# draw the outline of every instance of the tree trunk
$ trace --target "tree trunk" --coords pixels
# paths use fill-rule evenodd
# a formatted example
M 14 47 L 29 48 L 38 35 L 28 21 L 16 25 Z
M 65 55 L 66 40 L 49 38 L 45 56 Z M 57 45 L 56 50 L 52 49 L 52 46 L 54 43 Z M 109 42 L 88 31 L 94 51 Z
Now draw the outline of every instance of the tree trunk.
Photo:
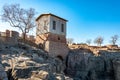
M 26 40 L 26 33 L 23 33 L 23 42 L 27 41 Z

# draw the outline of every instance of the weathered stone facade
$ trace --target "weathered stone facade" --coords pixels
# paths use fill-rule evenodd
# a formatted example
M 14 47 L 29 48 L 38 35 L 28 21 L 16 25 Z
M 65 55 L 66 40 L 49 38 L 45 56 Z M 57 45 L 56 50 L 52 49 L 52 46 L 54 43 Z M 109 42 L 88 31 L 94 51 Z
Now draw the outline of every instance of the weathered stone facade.
M 65 36 L 56 34 L 49 33 L 47 34 L 41 35 L 36 37 L 36 43 L 39 44 L 43 44 L 44 48 L 49 54 L 51 56 L 55 57 L 62 56 L 60 57 L 65 58 L 68 52 L 68 48 L 66 43 L 66 39 Z
M 57 42 L 51 41 L 49 41 L 48 44 L 49 44 L 49 48 L 47 48 L 47 49 L 51 56 L 56 57 L 54 56 L 59 57 L 62 56 L 60 57 L 65 58 L 68 52 L 67 45 L 64 43 Z
M 68 52 L 68 48 L 66 42 L 66 20 L 57 16 L 56 16 L 52 14 L 43 14 L 39 16 L 36 20 L 38 27 L 36 33 L 37 31 L 36 35 L 37 33 L 36 38 L 36 42 L 39 46 L 39 44 L 43 44 L 44 49 L 48 52 L 50 56 L 57 57 L 61 57 L 65 59 L 66 56 Z M 53 23 L 54 21 L 55 23 L 55 24 Z M 54 25 L 55 29 L 53 27 Z

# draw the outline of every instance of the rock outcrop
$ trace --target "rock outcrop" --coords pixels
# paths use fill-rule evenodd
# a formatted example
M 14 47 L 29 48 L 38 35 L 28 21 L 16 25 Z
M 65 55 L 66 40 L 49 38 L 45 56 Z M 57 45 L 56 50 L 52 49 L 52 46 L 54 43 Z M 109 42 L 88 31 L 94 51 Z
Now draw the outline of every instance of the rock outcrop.
M 71 50 L 68 55 L 65 62 L 58 57 L 50 57 L 48 54 L 48 53 L 41 49 L 37 49 L 33 47 L 24 44 L 21 44 L 12 46 L 6 45 L 2 45 L 5 47 L 0 48 L 0 62 L 1 60 L 0 69 L 0 80 L 120 80 L 120 52 L 108 51 L 95 51 L 93 52 L 88 49 L 81 49 Z
M 2 63 L 5 68 L 5 69 L 8 74 L 8 76 L 9 80 L 20 80 L 18 79 L 23 80 L 21 79 L 30 80 L 65 80 L 65 78 L 68 78 L 64 75 L 63 70 L 65 69 L 65 65 L 63 61 L 60 59 L 56 57 L 57 58 L 53 57 L 55 58 L 49 56 L 47 52 L 46 52 L 41 49 L 39 49 L 33 48 L 27 45 L 22 44 L 20 45 L 21 44 L 14 46 L 9 46 L 1 50 L 0 55 L 1 53 L 1 59 Z M 0 78 L 2 78 L 1 75 Z
M 120 57 L 119 59 L 115 59 L 113 62 L 113 67 L 115 76 L 115 80 L 120 80 Z
M 0 64 L 0 80 L 8 80 L 7 73 L 6 73 L 2 64 Z
M 71 76 L 72 77 L 76 80 L 76 79 L 79 80 L 79 79 L 82 80 L 120 80 L 120 52 L 115 52 L 101 51 L 100 50 L 99 55 L 96 55 L 90 51 L 86 50 L 88 51 L 84 50 L 81 50 L 77 49 L 79 50 L 74 50 L 70 51 L 70 52 L 67 59 L 67 67 L 65 71 L 67 75 Z

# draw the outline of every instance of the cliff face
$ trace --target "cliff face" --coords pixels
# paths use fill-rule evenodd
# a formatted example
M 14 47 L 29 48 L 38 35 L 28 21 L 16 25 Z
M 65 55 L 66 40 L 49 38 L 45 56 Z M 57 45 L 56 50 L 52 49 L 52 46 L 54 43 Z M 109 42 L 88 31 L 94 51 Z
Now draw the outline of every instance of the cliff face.
M 100 50 L 99 55 L 96 56 L 96 55 L 89 51 L 81 50 L 74 50 L 70 51 L 70 52 L 67 58 L 66 65 L 67 63 L 67 66 L 66 71 L 65 69 L 66 74 L 72 77 L 76 80 L 120 80 L 120 52 L 115 52 L 101 51 Z

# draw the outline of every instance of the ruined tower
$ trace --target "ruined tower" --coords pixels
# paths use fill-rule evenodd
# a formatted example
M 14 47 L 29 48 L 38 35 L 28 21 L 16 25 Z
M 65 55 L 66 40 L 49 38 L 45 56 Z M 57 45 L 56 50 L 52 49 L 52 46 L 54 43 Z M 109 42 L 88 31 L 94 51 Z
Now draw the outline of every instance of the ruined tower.
M 39 44 L 43 44 L 44 48 L 49 54 L 50 56 L 57 57 L 62 57 L 64 59 L 66 56 L 68 52 L 68 48 L 66 42 L 66 22 L 68 21 L 60 17 L 50 13 L 48 14 L 41 14 L 36 20 L 37 25 L 36 34 L 36 42 L 39 46 Z

